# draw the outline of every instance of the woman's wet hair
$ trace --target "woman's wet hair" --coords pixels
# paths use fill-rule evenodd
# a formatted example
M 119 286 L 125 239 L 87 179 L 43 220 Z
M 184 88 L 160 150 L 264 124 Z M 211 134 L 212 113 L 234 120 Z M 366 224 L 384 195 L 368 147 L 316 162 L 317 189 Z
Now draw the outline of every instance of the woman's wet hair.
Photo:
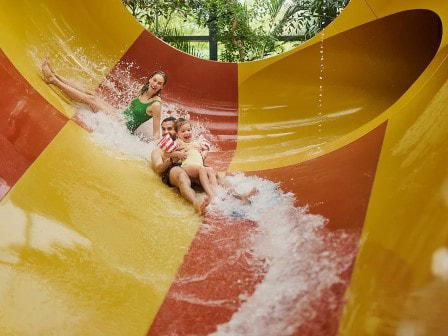
M 148 91 L 149 87 L 149 80 L 153 78 L 155 75 L 159 75 L 163 77 L 164 81 L 164 84 L 162 85 L 166 85 L 167 81 L 167 77 L 166 73 L 161 70 L 156 70 L 149 76 L 147 81 L 145 85 L 141 88 L 139 95 L 141 95 Z M 160 96 L 162 89 L 159 90 L 159 91 L 155 93 L 152 97 L 156 96 Z
M 178 118 L 175 123 L 174 126 L 175 131 L 178 132 L 179 129 L 184 125 L 188 123 L 191 123 L 189 122 L 191 121 L 184 118 Z

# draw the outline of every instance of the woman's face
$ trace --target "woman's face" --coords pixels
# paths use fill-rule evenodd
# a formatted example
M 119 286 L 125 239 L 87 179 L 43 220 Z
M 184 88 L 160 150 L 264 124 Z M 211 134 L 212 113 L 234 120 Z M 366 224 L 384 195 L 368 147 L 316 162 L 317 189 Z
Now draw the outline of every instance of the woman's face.
M 152 92 L 157 92 L 161 90 L 163 88 L 164 84 L 165 81 L 163 76 L 159 74 L 155 74 L 154 76 L 150 78 L 148 83 L 149 85 L 149 90 L 154 91 Z
M 191 142 L 192 140 L 192 132 L 191 125 L 190 123 L 186 123 L 180 127 L 177 133 L 177 136 L 182 140 L 187 143 Z

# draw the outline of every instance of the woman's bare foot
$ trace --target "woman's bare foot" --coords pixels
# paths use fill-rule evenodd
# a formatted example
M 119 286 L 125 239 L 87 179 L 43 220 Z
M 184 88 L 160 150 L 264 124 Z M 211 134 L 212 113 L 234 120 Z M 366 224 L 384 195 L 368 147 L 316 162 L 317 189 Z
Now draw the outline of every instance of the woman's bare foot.
M 79 115 L 77 111 L 72 117 L 71 120 L 78 124 L 80 126 L 85 129 L 89 132 L 91 133 L 95 130 L 94 129 L 86 124 Z
M 48 56 L 47 56 L 41 66 L 41 68 L 43 76 L 45 83 L 50 84 L 53 82 L 54 76 L 53 72 L 49 64 L 49 60 Z
M 51 65 L 50 61 L 49 56 L 46 56 L 45 61 L 44 59 L 44 63 L 48 66 L 48 68 L 51 72 L 54 76 L 54 72 L 55 73 Z

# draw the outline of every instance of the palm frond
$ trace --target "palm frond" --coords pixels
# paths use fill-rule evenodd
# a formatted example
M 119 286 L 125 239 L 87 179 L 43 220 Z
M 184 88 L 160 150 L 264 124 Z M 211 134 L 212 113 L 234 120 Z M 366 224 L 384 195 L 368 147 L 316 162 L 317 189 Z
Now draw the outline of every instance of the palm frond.
M 199 58 L 205 58 L 205 56 L 196 48 L 184 37 L 185 33 L 178 29 L 173 27 L 166 27 L 163 31 L 159 32 L 158 37 L 160 38 L 174 47 L 184 52 L 192 55 Z

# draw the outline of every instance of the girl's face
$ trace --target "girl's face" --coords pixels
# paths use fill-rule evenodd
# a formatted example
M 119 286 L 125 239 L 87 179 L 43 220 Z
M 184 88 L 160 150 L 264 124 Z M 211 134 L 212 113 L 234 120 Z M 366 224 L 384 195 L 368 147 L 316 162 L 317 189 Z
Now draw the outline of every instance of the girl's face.
M 154 76 L 150 78 L 148 83 L 149 85 L 149 90 L 152 90 L 153 92 L 157 92 L 161 90 L 163 88 L 164 84 L 165 81 L 163 76 L 159 74 L 155 74 Z
M 187 143 L 191 142 L 192 140 L 192 132 L 191 125 L 190 123 L 186 123 L 180 127 L 177 133 L 177 136 L 182 140 Z

